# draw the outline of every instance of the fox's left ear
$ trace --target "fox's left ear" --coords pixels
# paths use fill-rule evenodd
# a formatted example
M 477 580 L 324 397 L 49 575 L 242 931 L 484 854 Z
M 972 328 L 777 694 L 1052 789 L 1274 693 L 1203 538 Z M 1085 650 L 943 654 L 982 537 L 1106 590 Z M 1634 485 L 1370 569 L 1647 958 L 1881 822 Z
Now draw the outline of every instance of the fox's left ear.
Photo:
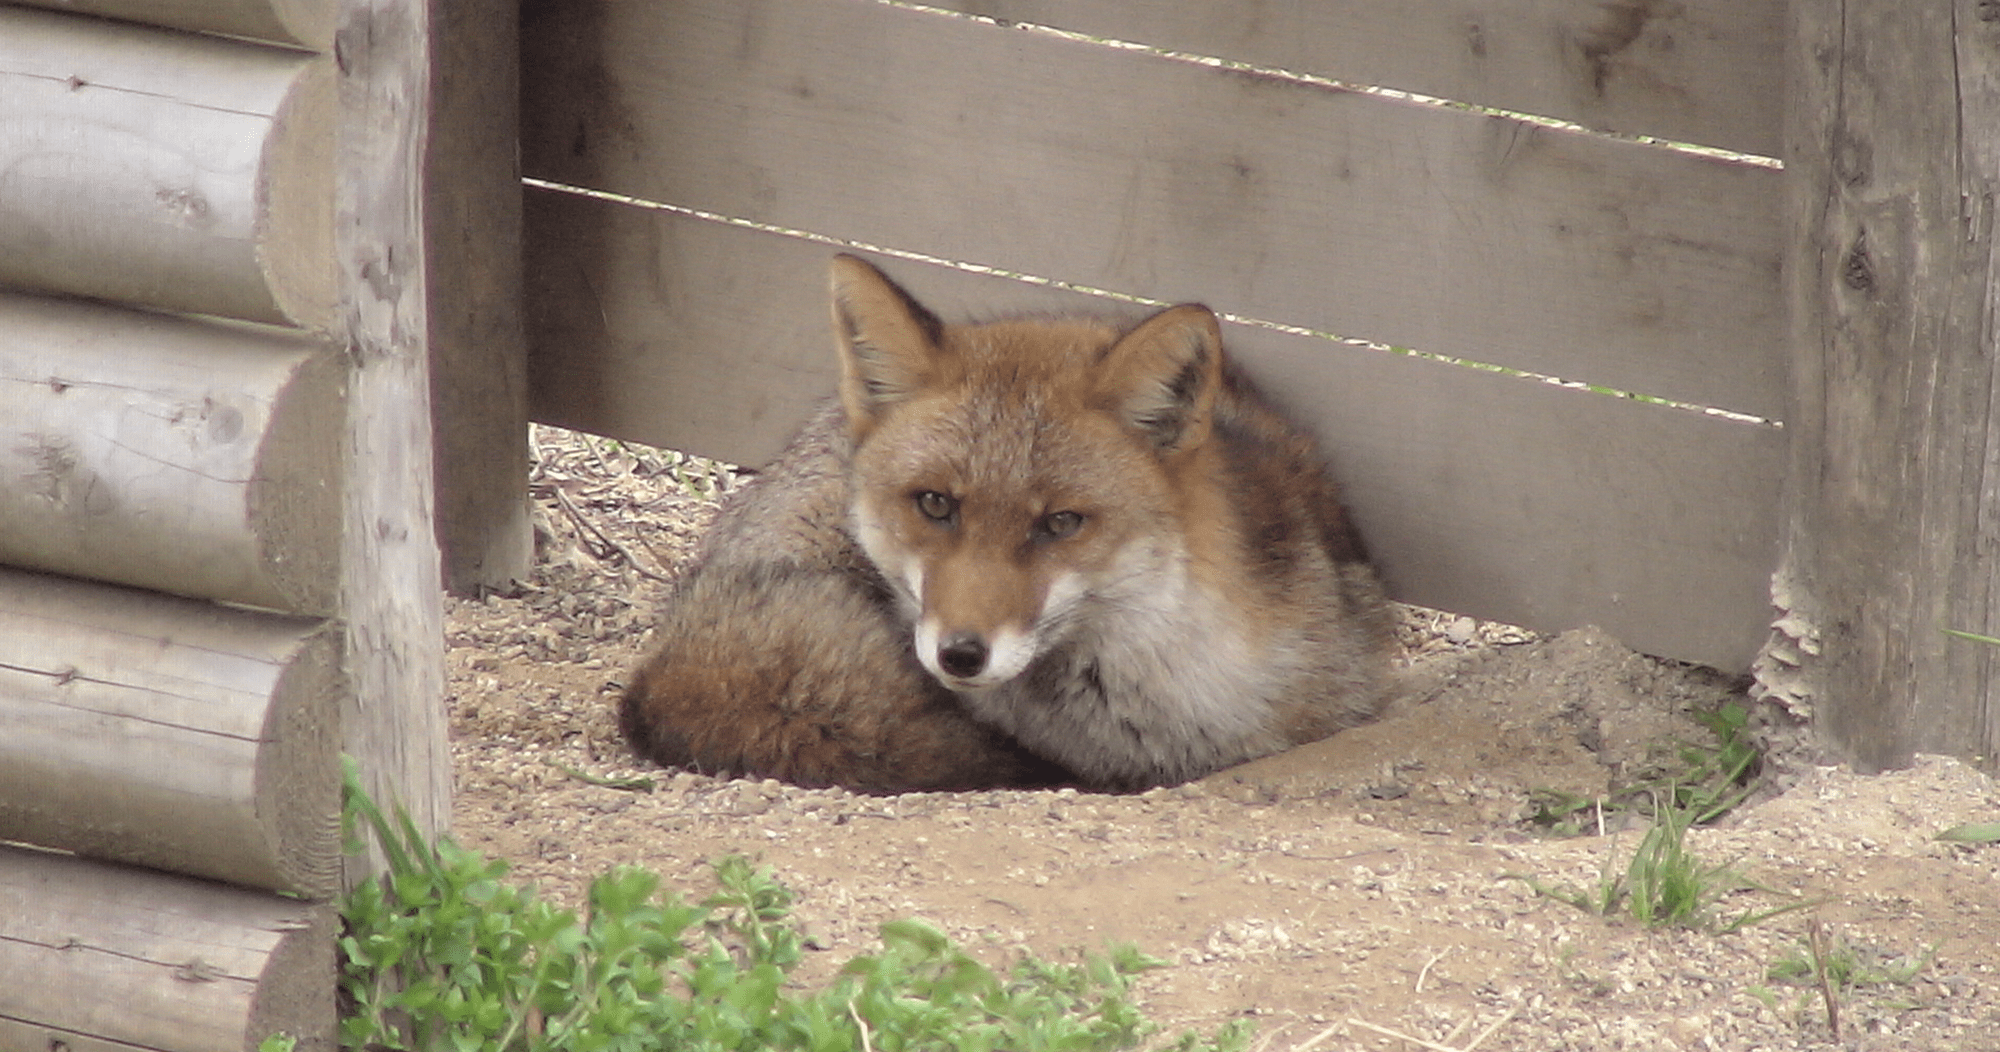
M 842 373 L 841 394 L 851 427 L 858 432 L 871 428 L 881 410 L 926 385 L 937 359 L 944 329 L 938 318 L 874 266 L 855 256 L 840 253 L 831 264 L 831 287 L 834 318 Z
M 1183 304 L 1153 315 L 1115 343 L 1099 366 L 1097 388 L 1101 400 L 1164 453 L 1194 448 L 1206 441 L 1212 425 L 1212 411 L 1221 381 L 1222 359 L 1220 326 L 1213 312 L 1200 304 Z

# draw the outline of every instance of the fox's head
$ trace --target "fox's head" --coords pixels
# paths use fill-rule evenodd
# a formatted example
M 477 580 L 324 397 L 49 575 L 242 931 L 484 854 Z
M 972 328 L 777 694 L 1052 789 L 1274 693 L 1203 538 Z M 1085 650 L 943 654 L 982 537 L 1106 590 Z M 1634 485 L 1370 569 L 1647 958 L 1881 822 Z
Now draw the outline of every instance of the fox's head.
M 851 521 L 857 537 L 914 624 L 916 654 L 931 673 L 952 689 L 976 691 L 1010 681 L 1108 606 L 1129 611 L 1178 601 L 1203 545 L 1190 533 L 1227 518 L 1212 487 L 1195 484 L 1202 473 L 1219 470 L 1208 450 L 1222 375 L 1221 335 L 1213 312 L 1199 305 L 1172 306 L 1127 329 L 1098 320 L 1040 318 L 948 327 L 873 266 L 845 254 L 833 263 L 833 302 L 842 372 L 841 395 L 852 436 Z

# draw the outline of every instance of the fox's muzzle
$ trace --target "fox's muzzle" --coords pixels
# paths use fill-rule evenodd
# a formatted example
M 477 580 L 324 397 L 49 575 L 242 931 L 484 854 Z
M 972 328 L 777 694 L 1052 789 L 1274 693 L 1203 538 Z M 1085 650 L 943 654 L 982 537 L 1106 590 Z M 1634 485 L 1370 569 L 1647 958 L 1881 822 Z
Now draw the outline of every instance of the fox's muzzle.
M 915 644 L 918 657 L 928 672 L 949 689 L 964 691 L 978 691 L 993 687 L 1012 679 L 1024 670 L 1036 655 L 1037 645 L 1032 634 L 1004 626 L 991 632 L 973 628 L 948 626 L 933 618 L 922 618 L 916 628 Z

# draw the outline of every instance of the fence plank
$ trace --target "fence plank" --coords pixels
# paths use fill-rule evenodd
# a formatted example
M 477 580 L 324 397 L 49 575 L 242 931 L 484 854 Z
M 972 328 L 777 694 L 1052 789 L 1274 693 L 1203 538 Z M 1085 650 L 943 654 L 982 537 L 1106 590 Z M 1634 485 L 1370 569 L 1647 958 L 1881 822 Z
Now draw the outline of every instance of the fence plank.
M 27 9 L 0 7 L 0 223 L 0 283 L 201 313 L 324 328 L 332 318 L 330 128 L 333 71 L 330 60 L 241 42 Z
M 336 816 L 339 807 L 336 729 L 328 714 L 343 689 L 338 640 L 316 621 L 279 617 L 149 593 L 0 568 L 0 832 L 0 837 L 248 885 L 324 897 L 337 891 L 340 871 Z
M 1641 650 L 1736 669 L 1746 668 L 1768 621 L 1766 582 L 1774 560 L 1783 435 L 1777 430 L 1235 324 L 1226 334 L 1239 358 L 1323 439 L 1398 598 L 1548 630 L 1596 622 Z M 829 248 L 801 240 L 571 195 L 535 192 L 529 200 L 531 379 L 537 417 L 551 422 L 755 464 L 774 452 L 813 400 L 832 391 L 834 367 L 824 287 Z M 1088 297 L 906 261 L 887 260 L 889 271 L 947 317 L 1105 305 Z
M 128 584 L 315 615 L 332 615 L 341 487 L 339 454 L 345 362 L 317 342 L 286 331 L 224 325 L 81 302 L 0 292 L 0 415 L 12 434 L 0 450 L 0 561 Z
M 1766 156 L 1778 154 L 1783 86 L 1782 53 L 1785 7 L 1781 0 L 1686 0 L 1675 4 L 1607 3 L 1597 0 L 1317 0 L 1313 3 L 1245 5 L 1164 0 L 1102 0 L 1081 4 L 1049 0 L 941 0 L 936 6 L 1009 21 L 1045 25 L 1094 36 L 1554 118 L 1601 130 L 1701 144 Z
M 182 29 L 218 33 L 319 50 L 330 50 L 337 0 L 9 0 L 14 3 Z
M 1287 82 L 851 0 L 699 0 L 668 6 L 569 0 L 529 4 L 525 12 L 524 166 L 531 176 L 1166 300 L 1201 298 L 1219 310 L 1769 417 L 1781 414 L 1785 392 L 1778 318 L 1779 171 L 1466 112 Z
M 1949 629 L 2000 637 L 2000 371 L 1994 359 L 2000 292 L 2000 140 L 2000 30 L 1989 4 L 1911 4 L 1897 0 L 1803 0 L 1796 4 L 1791 131 L 1796 264 L 1790 275 L 1797 410 L 1787 555 L 1780 591 L 1790 609 L 1784 626 L 1805 641 L 1788 655 L 1803 680 L 1777 685 L 1812 696 L 1817 725 L 1837 754 L 1867 769 L 1903 765 L 1919 751 L 2000 758 L 2000 648 L 1944 634 Z
M 521 184 L 519 179 L 515 0 L 457 0 L 433 5 L 435 78 L 424 175 L 432 414 L 436 445 L 436 508 L 446 585 L 459 592 L 499 586 L 526 576 L 532 561 L 532 527 L 529 519 L 525 341 L 521 313 Z
M 331 907 L 165 874 L 0 845 L 0 1048 L 160 1050 L 167 1052 L 248 1051 L 276 1031 L 298 1036 L 304 1049 L 334 1031 L 334 946 L 337 919 Z

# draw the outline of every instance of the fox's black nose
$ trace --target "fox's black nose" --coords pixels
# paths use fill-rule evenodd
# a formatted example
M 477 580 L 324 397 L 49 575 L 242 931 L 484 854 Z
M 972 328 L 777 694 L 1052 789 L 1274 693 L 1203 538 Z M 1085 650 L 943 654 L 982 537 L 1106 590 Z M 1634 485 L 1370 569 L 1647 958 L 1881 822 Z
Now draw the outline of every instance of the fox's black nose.
M 955 677 L 968 678 L 978 675 L 984 668 L 988 658 L 988 648 L 981 638 L 969 633 L 960 633 L 949 637 L 940 644 L 937 655 L 939 666 L 946 672 Z

